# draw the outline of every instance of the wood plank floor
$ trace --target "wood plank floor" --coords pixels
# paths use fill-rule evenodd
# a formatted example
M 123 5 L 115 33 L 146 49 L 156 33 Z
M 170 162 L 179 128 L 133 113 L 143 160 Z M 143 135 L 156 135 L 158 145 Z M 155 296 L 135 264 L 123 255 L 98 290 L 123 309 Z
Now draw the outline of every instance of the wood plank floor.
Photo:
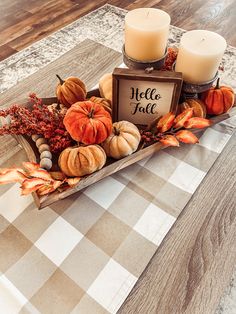
M 130 10 L 139 7 L 154 7 L 162 9 L 168 12 L 171 16 L 173 25 L 190 30 L 190 29 L 203 28 L 216 31 L 225 37 L 230 45 L 236 46 L 236 24 L 233 22 L 236 15 L 236 0 L 212 0 L 208 1 L 202 0 L 138 0 L 134 1 L 122 0 L 112 0 L 108 1 L 100 0 L 95 1 L 77 0 L 0 0 L 0 61 L 28 46 L 34 42 L 44 37 L 104 4 L 108 3 Z

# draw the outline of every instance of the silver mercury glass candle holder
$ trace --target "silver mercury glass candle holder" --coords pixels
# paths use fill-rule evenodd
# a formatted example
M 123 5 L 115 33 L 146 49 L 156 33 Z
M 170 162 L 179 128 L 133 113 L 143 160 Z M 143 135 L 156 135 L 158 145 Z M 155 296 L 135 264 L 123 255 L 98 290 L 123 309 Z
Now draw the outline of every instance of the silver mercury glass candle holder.
M 130 69 L 142 69 L 144 70 L 148 68 L 152 68 L 156 70 L 160 70 L 164 65 L 167 54 L 167 48 L 166 48 L 164 56 L 162 58 L 154 60 L 148 60 L 142 61 L 136 60 L 128 56 L 125 51 L 125 46 L 124 44 L 122 50 L 123 56 L 123 60 L 126 66 Z

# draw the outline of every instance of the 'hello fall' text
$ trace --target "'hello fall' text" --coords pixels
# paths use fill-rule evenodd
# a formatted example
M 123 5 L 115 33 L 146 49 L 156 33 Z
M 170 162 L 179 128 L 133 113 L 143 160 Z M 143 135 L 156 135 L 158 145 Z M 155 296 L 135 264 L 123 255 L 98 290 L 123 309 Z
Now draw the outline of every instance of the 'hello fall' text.
M 162 98 L 161 97 L 161 96 L 156 89 L 157 88 L 147 88 L 146 91 L 141 91 L 137 88 L 131 87 L 131 94 L 130 99 L 134 101 L 131 102 L 132 108 L 132 115 L 135 115 L 137 112 L 151 114 L 155 114 L 156 112 L 155 110 L 157 106 L 156 100 L 157 101 Z M 147 100 L 148 102 L 147 104 L 143 104 L 143 100 Z

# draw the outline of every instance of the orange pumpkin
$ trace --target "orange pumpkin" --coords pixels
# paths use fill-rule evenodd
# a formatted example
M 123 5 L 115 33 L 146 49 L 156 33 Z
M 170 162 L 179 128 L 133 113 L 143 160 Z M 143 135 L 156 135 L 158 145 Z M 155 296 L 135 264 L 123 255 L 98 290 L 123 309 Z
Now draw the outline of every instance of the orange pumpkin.
M 111 102 L 107 99 L 99 97 L 93 96 L 89 99 L 89 100 L 95 103 L 97 103 L 103 106 L 103 108 L 111 114 L 112 113 L 111 106 Z
M 79 101 L 82 101 L 86 99 L 86 95 L 87 93 L 85 85 L 79 78 L 74 77 L 70 77 L 64 80 L 62 80 L 60 76 L 56 75 L 60 82 L 57 87 L 56 90 L 56 95 L 59 101 L 60 102 L 66 106 L 69 107 L 73 104 Z
M 218 77 L 217 83 L 215 87 L 212 87 L 207 91 L 202 94 L 202 99 L 205 103 L 208 115 L 209 114 L 211 114 L 218 115 L 226 112 L 233 106 L 235 97 L 233 89 L 230 87 L 225 86 L 221 86 L 219 85 L 219 81 L 220 79 Z
M 112 131 L 112 122 L 111 115 L 104 109 L 102 105 L 89 101 L 82 102 L 78 102 L 71 106 L 68 110 L 64 118 L 64 124 L 66 129 L 74 140 L 81 142 L 87 145 L 92 144 L 98 144 L 102 142 L 109 136 Z
M 101 169 L 105 165 L 106 161 L 106 156 L 105 152 L 101 146 L 97 145 L 88 145 L 90 146 L 69 147 L 62 151 L 59 157 L 58 164 L 62 172 L 68 176 L 73 177 L 77 176 L 79 177 L 90 174 Z

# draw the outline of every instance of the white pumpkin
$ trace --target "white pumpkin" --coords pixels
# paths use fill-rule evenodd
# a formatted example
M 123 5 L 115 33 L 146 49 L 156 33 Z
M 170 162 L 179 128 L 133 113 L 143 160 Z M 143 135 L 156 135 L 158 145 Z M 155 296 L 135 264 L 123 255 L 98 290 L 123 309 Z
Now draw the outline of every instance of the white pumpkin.
M 140 142 L 141 138 L 140 132 L 136 126 L 130 122 L 126 121 L 121 121 L 113 123 L 112 134 L 102 143 L 102 147 L 103 147 L 105 151 L 107 156 L 115 159 L 119 159 L 132 154 L 132 153 L 136 151 Z

